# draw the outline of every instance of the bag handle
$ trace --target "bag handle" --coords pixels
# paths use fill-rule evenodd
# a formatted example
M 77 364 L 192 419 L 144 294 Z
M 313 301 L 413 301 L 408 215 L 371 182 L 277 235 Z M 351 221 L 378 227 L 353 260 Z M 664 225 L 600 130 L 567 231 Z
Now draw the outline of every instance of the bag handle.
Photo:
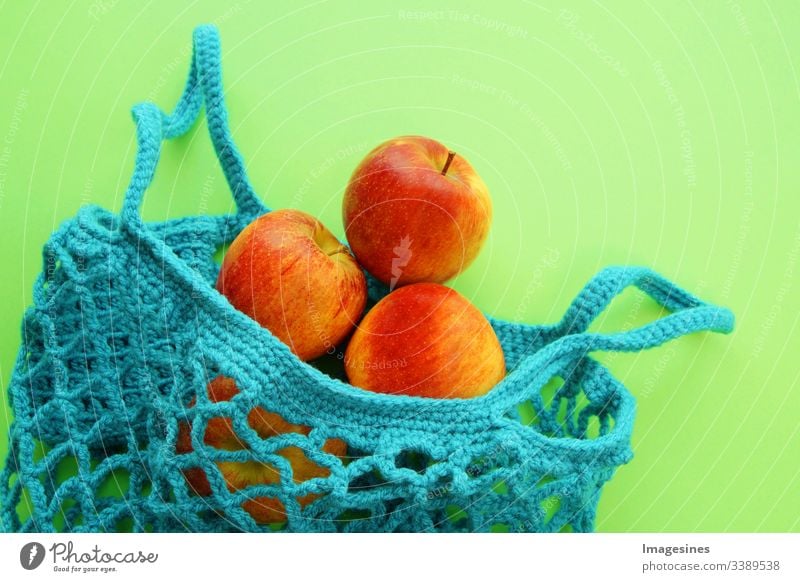
M 611 301 L 629 287 L 636 287 L 673 313 L 635 329 L 609 334 L 592 333 L 587 335 L 598 340 L 607 350 L 626 351 L 640 350 L 660 345 L 669 340 L 698 331 L 713 331 L 727 333 L 733 329 L 734 317 L 730 310 L 706 303 L 650 269 L 642 267 L 607 267 L 594 276 L 574 299 L 561 320 L 555 327 L 555 335 L 583 334 L 597 317 L 607 308 Z
M 575 298 L 562 319 L 554 328 L 555 336 L 564 336 L 560 341 L 578 348 L 586 347 L 593 351 L 635 351 L 654 347 L 681 336 L 700 331 L 731 332 L 734 325 L 734 316 L 730 310 L 704 302 L 650 269 L 639 267 L 608 267 L 596 275 Z M 613 333 L 585 333 L 589 326 L 608 306 L 614 298 L 633 285 L 638 288 L 672 313 L 635 329 Z
M 202 25 L 195 29 L 193 35 L 193 55 L 188 79 L 182 95 L 172 114 L 166 114 L 154 104 L 149 102 L 140 103 L 133 107 L 132 115 L 136 124 L 137 148 L 134 171 L 126 193 L 122 211 L 123 221 L 136 224 L 141 222 L 139 211 L 145 191 L 152 182 L 159 158 L 162 141 L 183 135 L 190 129 L 198 117 L 204 102 L 210 136 L 218 159 L 237 206 L 238 213 L 252 219 L 268 210 L 257 196 L 248 179 L 243 160 L 232 138 L 222 89 L 220 43 L 218 31 L 213 25 Z
M 549 336 L 557 338 L 535 353 L 523 359 L 515 372 L 527 380 L 520 386 L 510 383 L 502 384 L 487 394 L 487 398 L 497 402 L 502 409 L 532 396 L 529 392 L 540 388 L 535 380 L 548 381 L 551 376 L 594 351 L 608 351 L 631 352 L 655 347 L 682 336 L 699 331 L 732 332 L 734 325 L 734 315 L 729 309 L 707 304 L 650 269 L 638 267 L 609 267 L 597 274 L 581 291 L 573 301 L 560 322 L 547 330 Z M 672 313 L 642 326 L 629 330 L 611 333 L 590 333 L 586 331 L 592 322 L 603 312 L 613 299 L 630 286 L 637 287 Z

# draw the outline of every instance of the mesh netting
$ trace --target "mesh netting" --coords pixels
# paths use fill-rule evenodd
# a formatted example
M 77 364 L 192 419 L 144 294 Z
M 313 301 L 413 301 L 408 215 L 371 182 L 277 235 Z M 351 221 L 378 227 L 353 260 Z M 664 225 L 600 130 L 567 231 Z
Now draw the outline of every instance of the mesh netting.
M 218 270 L 213 254 L 255 217 L 266 211 L 247 180 L 242 161 L 231 141 L 222 96 L 218 38 L 213 27 L 200 27 L 195 33 L 195 52 L 186 92 L 170 117 L 149 104 L 134 107 L 139 148 L 135 172 L 120 216 L 96 207 L 86 207 L 57 231 L 45 245 L 43 271 L 34 288 L 34 303 L 24 316 L 21 347 L 9 387 L 13 419 L 6 465 L 0 477 L 2 529 L 16 531 L 591 531 L 600 489 L 619 465 L 628 461 L 635 402 L 629 393 L 589 352 L 600 350 L 638 351 L 697 330 L 731 331 L 731 312 L 705 304 L 646 268 L 608 268 L 589 281 L 558 324 L 541 327 L 490 319 L 502 345 L 509 374 L 487 395 L 472 399 L 433 399 L 375 394 L 354 388 L 297 359 L 284 344 L 228 303 L 213 287 Z M 239 209 L 232 216 L 187 218 L 155 224 L 143 224 L 137 209 L 155 170 L 161 141 L 188 131 L 204 103 L 212 140 Z M 618 293 L 634 284 L 673 313 L 637 329 L 615 334 L 587 333 L 588 326 Z M 370 298 L 379 299 L 387 290 L 371 279 Z

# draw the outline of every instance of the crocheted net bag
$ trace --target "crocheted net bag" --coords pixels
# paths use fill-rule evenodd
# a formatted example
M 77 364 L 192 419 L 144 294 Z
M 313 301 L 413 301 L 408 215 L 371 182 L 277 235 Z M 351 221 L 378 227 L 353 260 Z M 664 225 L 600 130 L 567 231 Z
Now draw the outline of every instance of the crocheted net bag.
M 636 351 L 700 330 L 731 331 L 734 319 L 729 311 L 706 304 L 645 268 L 607 268 L 591 280 L 556 325 L 528 325 L 489 318 L 504 349 L 509 375 L 490 392 L 475 399 L 429 399 L 368 393 L 335 379 L 301 361 L 263 327 L 236 310 L 213 288 L 218 269 L 213 253 L 257 216 L 267 211 L 246 178 L 243 161 L 232 143 L 222 93 L 218 35 L 212 26 L 195 30 L 192 66 L 184 93 L 171 116 L 148 103 L 134 107 L 138 148 L 135 169 L 119 216 L 96 206 L 84 207 L 52 236 L 43 249 L 44 265 L 22 325 L 22 343 L 8 389 L 13 413 L 9 453 L 0 478 L 1 524 L 5 531 L 260 531 L 592 531 L 599 492 L 616 468 L 631 458 L 630 440 L 634 413 L 633 396 L 589 353 L 598 350 Z M 236 214 L 143 223 L 138 207 L 155 171 L 162 140 L 182 135 L 192 127 L 204 103 L 212 142 L 237 205 Z M 591 321 L 624 289 L 633 284 L 673 313 L 639 328 L 612 334 L 587 333 Z M 280 471 L 280 482 L 229 491 L 216 463 L 221 461 L 266 463 Z M 312 430 L 262 438 L 247 424 L 247 413 L 257 405 Z M 202 443 L 206 424 L 213 417 L 228 417 L 247 448 L 236 451 L 220 450 Z M 263 497 L 281 500 L 286 512 L 285 523 L 258 525 L 241 504 Z M 301 447 L 313 462 L 326 469 L 322 476 L 295 483 L 290 463 L 278 451 L 289 446 Z M 220 374 L 234 379 L 241 391 L 228 402 L 210 402 L 205 386 Z M 201 467 L 208 477 L 211 495 L 198 496 L 188 487 L 182 471 Z M 193 453 L 175 454 L 179 423 L 191 422 Z M 348 455 L 343 459 L 321 450 L 328 438 L 345 440 Z M 106 495 L 102 485 L 112 479 L 121 485 L 118 494 Z M 379 299 L 387 290 L 371 280 L 370 296 Z

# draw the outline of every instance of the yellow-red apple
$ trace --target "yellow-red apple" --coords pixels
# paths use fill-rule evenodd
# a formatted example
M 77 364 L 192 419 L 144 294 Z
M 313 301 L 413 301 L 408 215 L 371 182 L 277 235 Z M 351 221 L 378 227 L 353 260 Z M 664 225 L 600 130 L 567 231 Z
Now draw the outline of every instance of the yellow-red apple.
M 492 206 L 487 187 L 466 159 L 435 140 L 419 136 L 406 136 L 390 140 L 373 149 L 355 170 L 346 189 L 343 204 L 343 215 L 346 237 L 359 263 L 374 276 L 392 288 L 415 282 L 444 282 L 462 271 L 475 259 L 487 236 L 491 222 Z
M 280 483 L 280 474 L 277 468 L 269 464 L 255 461 L 241 462 L 227 462 L 221 461 L 217 464 L 231 492 L 243 489 L 250 485 Z M 279 415 L 256 406 L 248 413 L 248 423 L 260 437 L 265 438 L 292 432 L 308 435 L 311 427 L 289 423 Z M 204 444 L 223 450 L 241 450 L 248 447 L 234 431 L 231 418 L 225 417 L 215 417 L 208 421 L 204 435 Z M 330 471 L 309 459 L 303 450 L 295 446 L 288 446 L 275 452 L 290 461 L 294 483 L 301 483 L 309 479 L 329 476 Z M 286 514 L 283 503 L 278 498 L 259 497 L 243 502 L 242 507 L 260 524 L 285 522 Z M 228 401 L 239 392 L 234 380 L 220 375 L 207 385 L 209 399 L 214 402 Z M 210 484 L 203 469 L 193 468 L 184 471 L 184 475 L 191 489 L 200 496 L 207 496 L 211 494 Z M 191 425 L 180 422 L 176 446 L 177 454 L 192 452 Z M 346 444 L 339 439 L 327 439 L 321 449 L 327 453 L 340 457 L 346 454 Z M 319 496 L 311 494 L 297 499 L 302 508 Z M 188 406 L 194 406 L 194 399 Z
M 387 295 L 368 312 L 352 336 L 344 357 L 346 373 L 351 384 L 375 392 L 439 398 L 470 398 L 485 394 L 505 376 L 505 363 L 502 349 L 491 325 L 479 310 L 456 291 L 436 283 L 418 283 L 405 286 Z
M 231 244 L 223 260 L 216 287 L 234 307 L 247 314 L 269 330 L 303 360 L 310 360 L 332 351 L 351 331 L 361 316 L 366 302 L 367 290 L 364 274 L 352 255 L 319 220 L 301 211 L 288 209 L 273 211 L 261 216 L 248 225 Z

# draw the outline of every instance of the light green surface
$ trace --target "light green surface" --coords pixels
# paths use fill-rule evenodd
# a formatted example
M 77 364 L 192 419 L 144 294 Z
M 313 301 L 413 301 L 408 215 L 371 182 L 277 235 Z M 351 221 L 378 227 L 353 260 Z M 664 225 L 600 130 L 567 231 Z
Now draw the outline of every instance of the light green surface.
M 349 174 L 369 147 L 398 134 L 419 133 L 439 139 L 471 160 L 494 194 L 495 222 L 490 239 L 476 263 L 452 284 L 487 313 L 528 322 L 554 322 L 589 276 L 608 264 L 648 265 L 706 299 L 730 307 L 739 318 L 733 336 L 697 335 L 643 354 L 601 356 L 638 398 L 633 461 L 619 470 L 601 497 L 596 527 L 602 531 L 800 531 L 798 334 L 800 227 L 800 83 L 798 79 L 800 6 L 794 0 L 760 3 L 574 3 L 569 7 L 518 1 L 417 2 L 406 12 L 387 2 L 262 2 L 126 3 L 107 0 L 26 3 L 0 2 L 0 240 L 5 267 L 0 288 L 0 378 L 5 391 L 19 342 L 19 322 L 41 262 L 39 249 L 56 226 L 88 201 L 118 210 L 133 161 L 134 129 L 127 110 L 146 97 L 171 108 L 183 87 L 193 26 L 213 20 L 222 30 L 224 73 L 233 129 L 257 190 L 271 207 L 296 207 L 315 214 L 341 237 L 340 201 Z M 156 182 L 144 204 L 149 219 L 230 210 L 231 202 L 202 127 L 165 148 Z M 657 307 L 631 292 L 615 303 L 598 329 L 625 329 L 658 315 Z M 8 412 L 0 413 L 0 454 L 5 457 Z

